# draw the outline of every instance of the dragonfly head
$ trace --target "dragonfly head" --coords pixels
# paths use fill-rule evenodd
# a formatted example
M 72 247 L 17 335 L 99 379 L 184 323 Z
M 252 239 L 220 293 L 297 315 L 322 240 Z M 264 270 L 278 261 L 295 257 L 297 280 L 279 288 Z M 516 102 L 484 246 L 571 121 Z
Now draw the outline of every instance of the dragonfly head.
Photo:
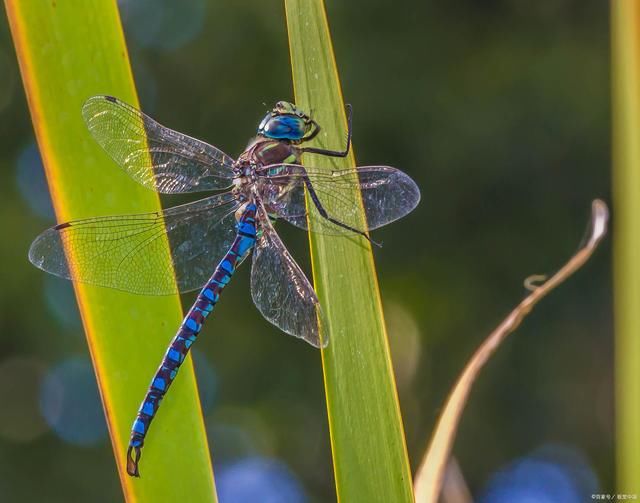
M 317 124 L 304 112 L 291 103 L 283 101 L 279 101 L 271 111 L 266 114 L 259 126 L 257 131 L 258 135 L 277 140 L 288 140 L 297 143 L 310 139 L 311 135 L 315 136 L 314 130 L 318 128 Z

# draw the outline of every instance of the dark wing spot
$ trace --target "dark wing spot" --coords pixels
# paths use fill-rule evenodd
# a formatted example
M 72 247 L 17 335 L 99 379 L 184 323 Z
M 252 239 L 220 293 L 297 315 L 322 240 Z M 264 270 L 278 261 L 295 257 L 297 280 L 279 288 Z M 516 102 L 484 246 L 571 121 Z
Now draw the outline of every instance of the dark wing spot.
M 116 98 L 112 96 L 107 95 L 103 97 L 109 102 L 116 103 L 117 101 L 117 99 Z
M 67 222 L 60 224 L 55 226 L 54 229 L 56 230 L 60 230 L 71 226 L 71 223 Z

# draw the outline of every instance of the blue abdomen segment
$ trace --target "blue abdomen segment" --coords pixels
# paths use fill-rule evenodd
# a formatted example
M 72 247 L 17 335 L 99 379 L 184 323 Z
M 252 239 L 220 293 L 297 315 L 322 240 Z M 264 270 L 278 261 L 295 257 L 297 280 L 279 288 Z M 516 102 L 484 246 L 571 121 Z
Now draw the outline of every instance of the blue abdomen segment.
M 256 208 L 255 204 L 247 204 L 237 224 L 237 235 L 229 250 L 216 267 L 212 276 L 197 297 L 195 302 L 185 317 L 176 335 L 172 341 L 155 375 L 140 407 L 133 425 L 127 455 L 127 472 L 133 476 L 139 477 L 138 465 L 144 441 L 150 425 L 166 392 L 176 376 L 180 366 L 185 359 L 204 322 L 215 306 L 223 289 L 230 280 L 237 266 L 252 249 L 256 238 L 256 225 L 255 220 Z

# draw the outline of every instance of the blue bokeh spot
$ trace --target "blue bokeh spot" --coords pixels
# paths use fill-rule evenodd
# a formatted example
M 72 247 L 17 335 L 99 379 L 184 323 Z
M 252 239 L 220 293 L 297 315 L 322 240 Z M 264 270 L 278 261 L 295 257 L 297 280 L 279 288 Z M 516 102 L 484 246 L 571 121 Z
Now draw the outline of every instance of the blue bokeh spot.
M 556 445 L 548 445 L 527 457 L 517 460 L 493 475 L 478 501 L 480 503 L 580 503 L 591 500 L 591 494 L 597 492 L 598 486 L 596 478 L 591 469 L 577 451 Z
M 242 503 L 251 502 L 272 503 L 303 503 L 307 501 L 302 485 L 288 467 L 279 460 L 260 457 L 250 457 L 221 467 L 216 474 L 216 484 L 220 503 Z
M 33 142 L 25 147 L 20 153 L 16 161 L 16 173 L 18 190 L 33 213 L 51 222 L 55 222 L 55 216 L 47 184 L 43 165 L 37 145 Z
M 40 391 L 40 407 L 41 413 L 45 420 L 60 438 L 67 442 L 75 445 L 86 446 L 96 445 L 104 440 L 107 435 L 107 428 L 94 374 L 90 361 L 84 357 L 72 357 L 61 362 L 49 370 L 42 383 Z

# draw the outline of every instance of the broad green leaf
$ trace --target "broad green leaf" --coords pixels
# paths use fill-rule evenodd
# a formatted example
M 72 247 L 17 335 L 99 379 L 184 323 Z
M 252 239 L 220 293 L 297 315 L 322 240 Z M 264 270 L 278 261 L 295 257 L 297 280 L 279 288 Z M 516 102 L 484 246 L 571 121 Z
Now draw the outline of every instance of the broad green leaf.
M 322 356 L 331 441 L 338 499 L 347 502 L 367 502 L 374 501 L 395 502 L 412 501 L 412 483 L 377 280 L 370 244 L 363 238 L 350 238 L 310 234 L 310 243 L 314 283 L 328 322 L 330 341 Z M 323 128 L 314 145 L 336 150 L 344 148 L 346 133 L 345 109 L 323 3 L 319 0 L 285 0 L 296 104 L 304 109 L 313 111 L 313 116 Z M 312 155 L 306 155 L 305 163 L 329 169 L 355 166 L 353 152 L 347 159 L 338 160 Z M 358 199 L 359 195 L 355 187 L 347 196 Z
M 84 101 L 94 94 L 111 94 L 135 105 L 137 98 L 116 3 L 112 0 L 65 0 L 39 1 L 5 0 L 6 7 L 37 139 L 45 166 L 58 221 L 101 215 L 153 211 L 160 207 L 158 196 L 129 179 L 94 142 L 85 128 L 80 111 Z M 125 496 L 130 501 L 215 501 L 213 475 L 191 361 L 186 362 L 160 409 L 148 436 L 141 462 L 142 479 L 132 479 L 126 474 L 124 461 L 131 425 L 152 376 L 181 320 L 181 309 L 178 296 L 153 298 L 76 284 L 76 293 L 111 435 L 116 462 Z
M 616 338 L 616 416 L 618 493 L 640 493 L 640 256 L 638 251 L 640 247 L 640 4 L 632 0 L 611 1 L 613 81 L 613 155 L 614 159 L 613 180 L 613 206 L 616 223 L 614 242 L 614 283 Z

